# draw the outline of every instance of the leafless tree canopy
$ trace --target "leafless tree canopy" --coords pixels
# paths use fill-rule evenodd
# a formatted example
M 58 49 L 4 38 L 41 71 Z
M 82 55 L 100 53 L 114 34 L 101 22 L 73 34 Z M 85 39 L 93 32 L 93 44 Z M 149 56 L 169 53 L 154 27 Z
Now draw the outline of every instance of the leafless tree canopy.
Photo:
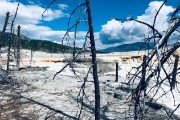
M 179 9 L 180 11 L 179 7 L 175 9 L 175 10 L 170 17 L 170 20 L 168 21 L 170 25 L 169 26 L 164 33 L 158 31 L 155 26 L 157 17 L 162 8 L 167 1 L 168 0 L 165 0 L 158 10 L 157 11 L 154 17 L 154 21 L 152 25 L 149 24 L 143 21 L 140 21 L 132 18 L 128 19 L 115 19 L 118 20 L 129 20 L 137 22 L 141 24 L 145 25 L 150 28 L 152 32 L 149 37 L 144 39 L 145 45 L 149 46 L 150 43 L 154 42 L 154 48 L 151 50 L 147 50 L 147 52 L 144 56 L 143 58 L 144 58 L 143 62 L 139 67 L 135 68 L 134 67 L 128 76 L 128 83 L 134 86 L 136 83 L 137 85 L 135 88 L 132 93 L 132 102 L 133 100 L 135 106 L 134 109 L 134 119 L 138 120 L 139 119 L 145 119 L 144 115 L 145 111 L 144 104 L 149 96 L 151 96 L 151 100 L 152 99 L 156 101 L 160 98 L 164 96 L 170 91 L 172 95 L 175 100 L 174 96 L 173 89 L 177 89 L 179 91 L 177 87 L 175 86 L 180 83 L 176 80 L 176 77 L 179 73 L 178 62 L 179 58 L 179 54 L 175 54 L 175 51 L 180 47 L 180 43 L 178 41 L 173 44 L 174 45 L 169 46 L 169 44 L 172 43 L 171 37 L 175 31 L 176 33 L 180 24 L 180 20 L 178 15 Z M 163 85 L 164 84 L 169 84 L 169 90 L 164 90 Z M 169 115 L 167 113 L 167 118 L 170 118 L 174 112 L 179 106 L 178 104 L 177 107 L 173 112 L 173 113 Z M 161 91 L 161 96 L 158 98 L 156 97 L 157 95 L 161 90 L 163 93 Z M 166 74 L 164 75 L 166 76 L 162 76 L 162 73 Z M 173 63 L 175 65 L 173 65 L 169 63 Z M 152 87 L 152 83 L 156 83 L 153 85 Z M 171 56 L 175 56 L 175 58 Z M 170 70 L 168 69 L 171 68 Z

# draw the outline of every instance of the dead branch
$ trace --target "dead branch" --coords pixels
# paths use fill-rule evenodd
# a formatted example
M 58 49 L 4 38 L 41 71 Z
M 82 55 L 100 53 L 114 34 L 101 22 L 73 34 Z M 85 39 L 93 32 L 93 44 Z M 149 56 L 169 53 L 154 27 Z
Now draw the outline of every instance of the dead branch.
M 165 0 L 156 13 L 156 14 L 154 18 L 153 25 L 153 29 L 155 26 L 156 20 L 158 15 L 160 11 L 167 1 L 168 0 Z M 154 33 L 154 32 L 153 31 L 153 33 Z
M 147 94 L 149 94 L 149 92 L 153 90 L 154 92 L 153 96 L 151 97 L 153 98 L 156 96 L 160 89 L 165 93 L 160 94 L 162 95 L 158 97 L 157 100 L 161 98 L 167 94 L 169 92 L 171 92 L 172 97 L 174 100 L 175 103 L 175 97 L 173 92 L 171 89 L 167 91 L 165 91 L 162 85 L 166 82 L 164 81 L 167 80 L 169 81 L 169 85 L 171 88 L 175 87 L 176 80 L 178 60 L 176 58 L 176 62 L 174 65 L 174 70 L 171 72 L 166 72 L 165 68 L 163 66 L 176 50 L 180 47 L 180 43 L 178 42 L 173 45 L 170 49 L 166 49 L 167 47 L 167 43 L 170 41 L 169 38 L 172 34 L 180 25 L 180 18 L 176 17 L 176 18 L 171 20 L 170 26 L 169 26 L 166 31 L 162 36 L 155 28 L 156 19 L 160 11 L 163 6 L 167 1 L 168 0 L 165 0 L 162 5 L 161 5 L 154 18 L 154 21 L 152 26 L 146 23 L 141 21 L 135 20 L 133 18 L 127 19 L 129 20 L 133 20 L 137 22 L 145 25 L 152 29 L 153 35 L 151 38 L 146 40 L 149 41 L 152 39 L 156 40 L 155 39 L 155 37 L 158 33 L 159 38 L 156 38 L 157 41 L 153 49 L 150 53 L 148 51 L 147 58 L 143 63 L 147 64 L 146 65 L 145 70 L 142 63 L 138 68 L 137 66 L 136 72 L 134 75 L 132 74 L 129 75 L 132 76 L 129 81 L 130 82 L 134 83 L 135 80 L 137 80 L 141 79 L 135 90 L 135 94 L 134 92 L 132 93 L 135 97 L 134 96 L 135 106 L 134 115 L 134 119 L 143 119 L 143 111 L 141 114 L 141 99 L 144 100 L 143 93 L 143 91 L 145 91 L 151 81 L 155 82 L 155 86 L 151 87 Z M 137 77 L 140 75 L 144 75 L 144 73 L 140 73 L 144 71 L 148 72 L 146 73 L 148 74 L 144 77 L 143 76 L 139 78 Z M 162 78 L 160 74 L 162 69 L 165 74 L 165 78 Z M 157 62 L 153 61 L 154 56 L 155 57 L 159 60 Z M 141 83 L 143 78 L 144 78 L 144 84 Z M 118 20 L 128 20 L 126 19 L 115 19 Z M 142 69 L 138 70 L 141 65 Z M 176 10 L 175 14 L 177 12 Z M 152 80 L 154 79 L 155 81 Z
M 82 110 L 83 109 L 83 100 L 85 95 L 85 86 L 88 78 L 88 75 L 89 75 L 90 71 L 93 66 L 90 66 L 88 71 L 85 77 L 84 77 L 84 81 L 80 89 L 79 93 L 77 98 L 77 102 L 79 102 L 81 100 L 81 107 L 80 107 L 80 112 L 78 116 L 78 119 L 80 119 L 81 116 Z M 80 97 L 81 91 L 82 91 L 82 96 Z M 79 97 L 80 97 L 80 98 Z
M 55 0 L 51 1 L 51 2 L 48 6 L 44 11 L 42 15 L 42 19 L 44 16 L 44 14 L 49 8 L 56 0 Z
M 179 5 L 172 14 L 171 17 L 171 19 L 175 19 L 176 18 L 175 15 L 179 12 L 180 8 L 180 5 Z
M 63 42 L 66 36 L 68 36 L 69 32 L 75 27 L 79 24 L 83 22 L 88 22 L 83 20 L 81 21 L 79 21 L 77 22 L 69 28 L 68 29 L 64 35 L 62 39 L 62 45 L 63 43 Z
M 165 0 L 156 13 L 155 18 L 154 16 L 153 27 L 154 29 L 155 27 L 155 25 L 157 17 L 160 11 L 167 1 L 168 0 Z M 153 34 L 154 36 L 155 32 L 153 28 Z M 154 44 L 155 42 L 155 37 L 154 39 Z
M 174 114 L 174 112 L 180 107 L 180 103 L 173 111 L 169 117 L 170 119 Z
M 80 51 L 72 60 L 63 67 L 60 71 L 56 72 L 56 73 L 53 78 L 54 80 L 56 76 L 60 73 L 68 66 L 72 64 L 82 52 L 83 52 L 85 51 Z
M 76 11 L 83 6 L 87 5 L 85 4 L 87 3 L 83 3 L 79 5 L 71 12 L 71 13 L 68 20 L 68 28 L 69 28 L 71 20 L 71 18 Z

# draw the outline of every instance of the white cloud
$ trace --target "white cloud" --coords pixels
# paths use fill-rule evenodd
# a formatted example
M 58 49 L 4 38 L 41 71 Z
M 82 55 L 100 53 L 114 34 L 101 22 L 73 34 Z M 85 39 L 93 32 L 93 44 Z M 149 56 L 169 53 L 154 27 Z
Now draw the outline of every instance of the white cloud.
M 21 3 L 20 3 L 17 17 L 15 23 L 17 25 L 21 25 L 22 30 L 22 34 L 32 39 L 36 39 L 53 40 L 60 40 L 65 33 L 65 31 L 56 31 L 46 26 L 39 26 L 38 24 L 42 22 L 42 14 L 44 11 L 46 9 L 38 5 L 25 5 Z M 9 11 L 11 15 L 14 15 L 16 9 L 18 4 L 18 2 L 15 2 L 11 0 L 0 0 L 0 7 L 1 5 L 0 12 L 0 27 L 1 29 L 4 23 L 5 14 Z M 45 21 L 51 21 L 62 17 L 66 17 L 69 16 L 60 9 L 57 10 L 49 9 L 45 13 L 43 19 Z M 8 26 L 8 30 L 9 28 L 11 26 Z M 64 8 L 66 7 L 64 4 Z M 31 0 L 28 1 L 31 2 Z M 12 16 L 11 19 L 13 18 Z M 11 21 L 10 19 L 9 21 Z
M 57 30 L 53 30 L 50 28 L 46 26 L 39 26 L 31 24 L 27 24 L 29 25 L 23 25 L 22 27 L 23 31 L 27 31 L 28 32 L 23 32 L 23 36 L 24 35 L 32 39 L 38 39 L 45 40 L 56 41 L 57 43 L 61 43 L 62 39 L 66 32 L 67 31 Z M 84 40 L 85 35 L 86 37 L 86 32 L 84 31 L 78 31 L 76 34 L 76 38 L 78 46 L 78 47 L 82 47 Z M 69 38 L 70 41 L 74 40 L 74 32 L 69 32 L 69 37 L 70 39 Z M 95 33 L 95 38 L 98 39 L 99 39 L 99 34 L 97 33 Z M 64 39 L 65 44 L 66 43 L 66 39 Z
M 113 19 L 113 20 L 108 21 L 107 24 L 103 25 L 102 24 L 102 28 L 100 32 L 100 38 L 102 43 L 105 44 L 109 44 L 120 43 L 120 44 L 137 42 L 140 41 L 146 36 L 149 31 L 147 26 L 143 25 L 133 21 L 129 21 L 123 22 L 117 21 Z M 156 25 L 155 23 L 155 28 L 161 32 L 165 30 L 168 26 L 169 25 L 167 21 L 168 21 L 168 14 L 174 11 L 174 9 L 173 7 L 164 5 L 161 10 L 157 18 Z M 153 23 L 154 17 L 157 11 L 162 4 L 163 2 L 154 1 L 149 3 L 149 7 L 146 9 L 144 14 L 140 16 L 137 17 L 137 20 L 143 21 L 148 23 L 152 25 Z
M 43 8 L 37 5 L 25 5 L 21 3 L 20 2 L 18 13 L 17 19 L 17 23 L 26 24 L 36 24 L 40 23 L 40 22 L 42 19 L 42 13 L 44 12 L 45 8 Z M 16 2 L 10 2 L 3 0 L 4 1 L 0 1 L 1 8 L 0 11 L 0 16 L 4 16 L 7 11 L 8 11 L 13 15 L 16 9 L 18 3 Z M 46 21 L 50 21 L 58 18 L 67 16 L 68 15 L 64 13 L 60 10 L 58 10 L 48 9 L 48 10 L 44 15 L 44 16 L 43 20 Z
M 135 42 L 139 40 L 143 37 L 144 27 L 137 23 L 133 21 L 131 21 L 123 22 L 123 23 L 119 21 L 117 21 L 113 19 L 113 20 L 107 22 L 107 24 L 102 26 L 102 28 L 100 34 L 100 38 L 103 44 L 107 44 L 122 43 L 122 44 L 126 43 L 130 43 Z
M 168 17 L 169 17 L 168 15 L 175 10 L 172 6 L 168 6 L 164 5 L 158 15 L 157 18 L 155 27 L 158 29 L 156 30 L 163 31 L 167 28 L 168 24 Z M 145 13 L 141 16 L 136 17 L 138 18 L 138 20 L 144 21 L 152 25 L 154 20 L 154 16 L 155 16 L 157 11 L 159 8 L 163 3 L 163 2 L 154 1 L 154 2 L 149 3 L 149 7 L 145 10 Z
M 64 4 L 59 4 L 59 8 L 63 10 L 66 10 L 68 7 L 68 5 Z

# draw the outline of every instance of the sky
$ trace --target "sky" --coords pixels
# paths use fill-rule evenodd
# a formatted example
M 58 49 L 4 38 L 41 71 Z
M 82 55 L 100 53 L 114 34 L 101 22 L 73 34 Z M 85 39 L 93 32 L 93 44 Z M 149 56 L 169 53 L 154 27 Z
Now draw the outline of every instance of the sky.
M 125 18 L 132 17 L 135 19 L 147 22 L 147 23 L 152 24 L 156 12 L 164 1 L 158 0 L 90 0 L 93 22 L 95 37 L 96 45 L 97 49 L 103 49 L 109 47 L 116 46 L 122 44 L 126 44 L 130 43 L 139 42 L 143 40 L 143 38 L 147 36 L 149 32 L 148 27 L 133 21 L 117 21 L 112 18 Z M 48 9 L 43 15 L 43 13 L 52 0 L 7 0 L 0 0 L 0 29 L 4 25 L 5 13 L 9 11 L 13 17 L 18 1 L 20 1 L 20 4 L 15 25 L 21 25 L 22 30 L 22 34 L 32 39 L 40 39 L 54 41 L 60 44 L 65 33 L 68 28 L 68 19 L 72 11 L 80 4 L 84 2 L 84 0 L 56 0 Z M 168 19 L 171 14 L 179 4 L 179 0 L 169 0 L 163 7 L 159 14 L 155 27 L 161 32 L 165 31 L 169 25 Z M 83 24 L 79 25 L 77 35 L 76 41 L 77 46 L 81 47 L 84 41 L 84 37 L 87 31 L 87 24 Z M 85 7 L 83 7 L 75 13 L 72 17 L 70 26 L 74 24 L 78 18 L 84 21 L 84 17 L 82 17 L 85 13 Z M 74 28 L 69 34 L 70 40 L 74 40 Z M 72 43 L 66 41 L 69 45 Z M 177 40 L 174 37 L 173 41 Z

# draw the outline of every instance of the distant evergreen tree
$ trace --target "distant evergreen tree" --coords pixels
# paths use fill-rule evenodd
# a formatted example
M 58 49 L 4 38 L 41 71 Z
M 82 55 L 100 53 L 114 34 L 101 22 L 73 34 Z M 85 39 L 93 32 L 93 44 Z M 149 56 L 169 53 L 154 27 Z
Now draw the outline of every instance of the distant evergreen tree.
M 69 46 L 58 44 L 50 41 L 44 40 L 39 40 L 35 39 L 31 40 L 24 36 L 22 36 L 21 45 L 22 49 L 32 49 L 34 51 L 41 51 L 45 52 L 54 53 L 66 52 L 68 53 L 73 52 L 73 48 Z M 10 34 L 8 33 L 6 33 L 2 41 L 2 47 L 6 47 L 8 44 L 8 39 L 10 38 Z M 80 50 L 78 47 L 76 50 Z M 16 38 L 17 38 L 16 34 L 15 37 Z

